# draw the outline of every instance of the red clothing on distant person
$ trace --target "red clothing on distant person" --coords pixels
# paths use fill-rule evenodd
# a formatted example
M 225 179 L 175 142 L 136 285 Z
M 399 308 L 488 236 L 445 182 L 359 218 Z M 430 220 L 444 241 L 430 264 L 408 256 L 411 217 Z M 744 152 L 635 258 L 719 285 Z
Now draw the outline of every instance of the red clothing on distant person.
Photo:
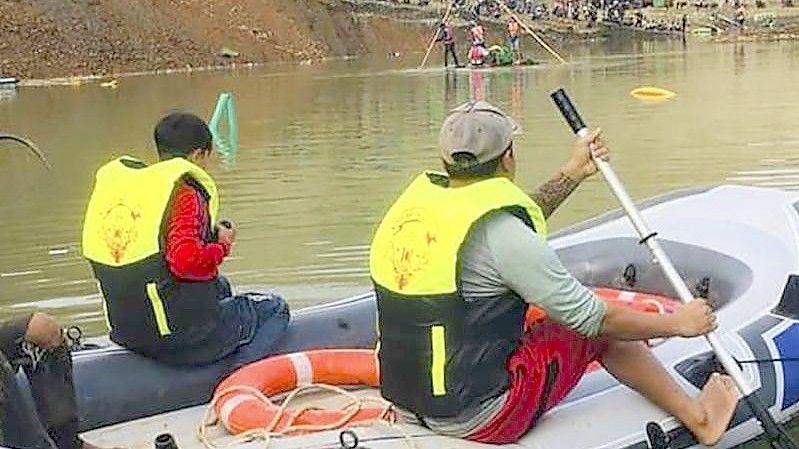
M 230 246 L 223 243 L 210 243 L 206 241 L 208 231 L 211 227 L 207 201 L 199 190 L 185 182 L 177 187 L 169 213 L 166 234 L 166 262 L 171 273 L 181 281 L 206 281 L 214 279 L 218 273 L 218 267 L 229 253 Z

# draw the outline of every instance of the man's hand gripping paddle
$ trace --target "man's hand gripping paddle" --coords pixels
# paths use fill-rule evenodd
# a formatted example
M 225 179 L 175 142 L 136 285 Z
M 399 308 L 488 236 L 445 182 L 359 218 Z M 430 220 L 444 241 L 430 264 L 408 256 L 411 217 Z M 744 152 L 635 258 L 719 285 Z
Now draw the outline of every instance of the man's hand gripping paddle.
M 621 205 L 639 237 L 642 244 L 646 244 L 667 278 L 683 302 L 690 302 L 695 298 L 655 238 L 657 234 L 649 229 L 626 190 L 609 163 L 598 158 L 594 161 L 614 195 Z M 716 333 L 712 332 L 704 336 L 727 373 L 731 376 L 756 419 L 760 422 L 773 449 L 799 449 L 799 447 L 781 425 L 775 421 L 753 387 L 746 380 L 739 366 L 730 354 L 722 345 Z M 574 132 L 581 137 L 587 135 L 588 129 L 571 101 L 562 88 L 551 94 L 552 99 Z

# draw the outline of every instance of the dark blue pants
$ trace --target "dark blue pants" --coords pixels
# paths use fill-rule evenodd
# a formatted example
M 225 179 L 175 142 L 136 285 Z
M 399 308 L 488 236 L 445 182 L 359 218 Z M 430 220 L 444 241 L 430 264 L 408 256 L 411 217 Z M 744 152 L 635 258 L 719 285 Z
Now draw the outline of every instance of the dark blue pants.
M 289 320 L 289 307 L 282 297 L 269 293 L 250 292 L 234 295 L 226 278 L 219 276 L 216 281 L 215 292 L 218 302 L 218 317 L 201 339 L 195 339 L 190 343 L 172 342 L 160 349 L 153 349 L 148 352 L 140 352 L 145 356 L 168 364 L 187 366 L 205 366 L 215 364 L 243 364 L 266 357 L 271 354 L 286 332 Z
M 231 363 L 233 368 L 244 365 L 264 358 L 272 353 L 285 334 L 289 323 L 289 307 L 283 298 L 277 295 L 251 292 L 230 297 L 222 301 L 222 320 L 238 324 L 239 340 L 231 343 L 224 358 Z

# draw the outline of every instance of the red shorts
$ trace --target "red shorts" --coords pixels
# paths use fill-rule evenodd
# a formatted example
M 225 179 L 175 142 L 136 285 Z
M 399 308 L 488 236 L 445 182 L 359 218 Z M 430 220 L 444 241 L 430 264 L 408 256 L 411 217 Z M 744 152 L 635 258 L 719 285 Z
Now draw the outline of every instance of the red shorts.
M 589 339 L 553 321 L 547 320 L 536 325 L 524 335 L 522 343 L 509 358 L 507 364 L 510 380 L 507 400 L 496 417 L 490 422 L 466 438 L 470 440 L 486 443 L 505 444 L 516 442 L 531 429 L 541 414 L 557 405 L 576 386 L 590 363 L 601 358 L 607 347 L 607 341 L 602 339 Z

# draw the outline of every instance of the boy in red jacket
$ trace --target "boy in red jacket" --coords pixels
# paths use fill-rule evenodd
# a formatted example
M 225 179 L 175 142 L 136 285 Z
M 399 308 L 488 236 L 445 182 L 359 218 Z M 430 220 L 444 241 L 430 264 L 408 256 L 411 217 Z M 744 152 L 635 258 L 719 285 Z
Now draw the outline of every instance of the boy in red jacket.
M 267 357 L 286 330 L 289 319 L 288 305 L 279 296 L 254 293 L 232 296 L 229 283 L 218 274 L 218 267 L 230 252 L 236 237 L 236 229 L 231 223 L 217 218 L 219 202 L 216 185 L 204 167 L 212 151 L 212 136 L 204 121 L 192 114 L 174 113 L 163 118 L 155 128 L 154 135 L 160 161 L 150 166 L 128 156 L 109 162 L 99 170 L 84 224 L 83 241 L 84 254 L 90 261 L 101 287 L 111 328 L 111 339 L 119 344 L 149 357 L 169 363 L 198 365 L 211 363 L 229 356 L 239 365 Z

